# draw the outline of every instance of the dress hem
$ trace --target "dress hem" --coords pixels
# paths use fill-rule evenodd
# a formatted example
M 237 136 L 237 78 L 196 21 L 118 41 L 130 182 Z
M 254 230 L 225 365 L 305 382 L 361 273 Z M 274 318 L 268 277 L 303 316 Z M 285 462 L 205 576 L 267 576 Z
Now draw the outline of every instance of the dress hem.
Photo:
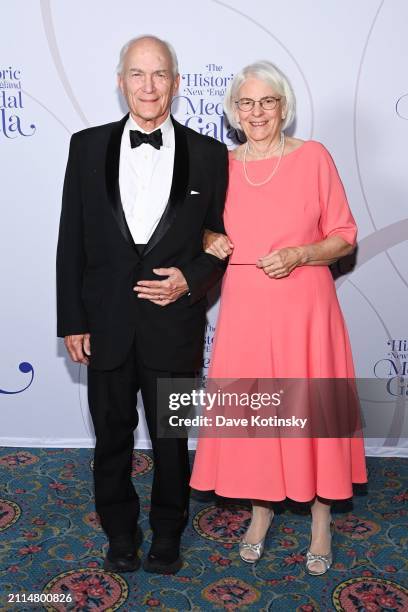
M 332 502 L 348 500 L 353 498 L 353 492 L 349 495 L 342 495 L 334 497 L 323 495 L 317 491 L 312 497 L 302 499 L 298 497 L 286 495 L 286 496 L 278 498 L 271 498 L 264 495 L 261 497 L 254 495 L 249 492 L 244 492 L 239 495 L 227 493 L 224 489 L 222 493 L 220 488 L 202 488 L 192 484 L 192 488 L 201 491 L 210 491 L 214 490 L 215 494 L 230 499 L 256 499 L 264 501 L 276 502 L 281 502 L 286 500 L 290 500 L 299 503 L 306 503 L 311 501 L 316 497 L 332 501 Z M 358 485 L 367 484 L 368 480 L 363 480 L 359 481 L 353 481 L 351 485 Z

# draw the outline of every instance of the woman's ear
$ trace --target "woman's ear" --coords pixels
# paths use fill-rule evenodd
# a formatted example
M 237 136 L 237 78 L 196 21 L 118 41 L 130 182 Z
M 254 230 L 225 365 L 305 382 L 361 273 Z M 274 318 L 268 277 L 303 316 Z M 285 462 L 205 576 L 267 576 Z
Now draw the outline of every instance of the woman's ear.
M 282 120 L 284 120 L 286 118 L 287 112 L 287 106 L 286 99 L 287 98 L 283 97 L 284 103 L 282 106 L 281 115 Z

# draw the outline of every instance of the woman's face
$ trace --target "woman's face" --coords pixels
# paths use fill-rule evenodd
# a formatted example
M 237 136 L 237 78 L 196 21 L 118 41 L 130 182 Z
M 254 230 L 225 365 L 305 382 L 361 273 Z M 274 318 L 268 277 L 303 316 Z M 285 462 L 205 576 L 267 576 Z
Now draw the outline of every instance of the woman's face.
M 264 141 L 271 142 L 275 136 L 279 137 L 283 120 L 284 106 L 285 99 L 279 94 L 268 84 L 262 80 L 255 78 L 248 78 L 243 84 L 239 90 L 237 100 L 249 99 L 252 100 L 266 100 L 267 104 L 274 104 L 271 98 L 280 99 L 272 110 L 264 110 L 259 102 L 256 102 L 252 110 L 241 110 L 236 104 L 236 119 L 240 124 L 248 140 L 261 143 Z

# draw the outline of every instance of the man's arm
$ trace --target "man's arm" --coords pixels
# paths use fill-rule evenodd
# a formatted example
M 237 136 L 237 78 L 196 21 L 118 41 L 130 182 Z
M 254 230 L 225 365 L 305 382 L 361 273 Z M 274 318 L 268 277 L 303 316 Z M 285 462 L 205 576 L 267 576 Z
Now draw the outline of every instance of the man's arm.
M 188 264 L 178 267 L 153 269 L 153 272 L 159 276 L 164 276 L 166 280 L 153 280 L 139 281 L 133 289 L 141 299 L 146 299 L 160 306 L 164 307 L 188 293 L 191 305 L 205 296 L 209 288 L 215 284 L 222 276 L 228 261 L 222 261 L 217 257 L 203 251 Z M 223 215 L 228 179 L 228 152 L 225 145 L 219 149 L 220 153 L 215 161 L 215 184 L 211 203 L 204 222 L 204 228 L 217 232 L 224 232 Z
M 189 288 L 190 302 L 193 303 L 204 297 L 209 289 L 221 278 L 225 271 L 227 265 L 227 261 L 223 261 L 213 255 L 203 252 L 188 264 L 179 268 L 186 279 Z M 224 146 L 221 153 L 218 157 L 216 170 L 216 174 L 214 196 L 212 204 L 209 209 L 204 223 L 204 227 L 214 232 L 225 233 L 223 219 L 223 215 L 226 193 L 228 182 L 228 151 L 226 146 Z
M 83 242 L 83 231 L 82 202 L 80 186 L 79 147 L 77 135 L 73 135 L 71 139 L 69 154 L 64 183 L 57 253 L 57 336 L 62 337 L 85 334 L 89 332 L 87 318 L 82 300 L 82 282 L 85 263 L 85 256 Z

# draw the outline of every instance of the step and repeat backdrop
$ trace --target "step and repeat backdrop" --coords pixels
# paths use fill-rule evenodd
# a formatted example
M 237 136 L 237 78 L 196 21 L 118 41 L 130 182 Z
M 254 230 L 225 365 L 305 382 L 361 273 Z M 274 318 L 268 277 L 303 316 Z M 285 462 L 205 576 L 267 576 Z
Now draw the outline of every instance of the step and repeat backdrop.
M 272 60 L 289 76 L 297 96 L 297 117 L 294 133 L 299 138 L 320 140 L 331 151 L 343 180 L 359 229 L 359 248 L 353 268 L 344 262 L 337 271 L 337 289 L 350 334 L 358 377 L 379 381 L 377 397 L 361 397 L 380 411 L 383 425 L 380 438 L 366 440 L 368 454 L 408 455 L 408 441 L 402 432 L 407 421 L 408 337 L 408 191 L 407 182 L 408 84 L 406 76 L 408 4 L 403 0 L 314 0 L 287 0 L 228 1 L 206 0 L 199 2 L 156 0 L 155 5 L 129 0 L 15 0 L 9 3 L 0 41 L 0 137 L 1 180 L 0 261 L 1 304 L 0 329 L 0 445 L 47 446 L 93 446 L 93 433 L 87 405 L 85 369 L 68 361 L 62 341 L 56 338 L 55 289 L 55 254 L 63 179 L 70 135 L 86 127 L 117 120 L 127 111 L 116 87 L 116 67 L 120 48 L 128 39 L 143 34 L 154 34 L 171 42 L 178 53 L 182 78 L 179 93 L 173 104 L 174 117 L 192 128 L 232 145 L 223 114 L 222 102 L 227 84 L 239 68 L 258 59 Z M 209 364 L 218 308 L 216 299 L 209 310 L 205 347 L 206 368 Z M 143 422 L 135 437 L 138 448 L 150 445 Z

